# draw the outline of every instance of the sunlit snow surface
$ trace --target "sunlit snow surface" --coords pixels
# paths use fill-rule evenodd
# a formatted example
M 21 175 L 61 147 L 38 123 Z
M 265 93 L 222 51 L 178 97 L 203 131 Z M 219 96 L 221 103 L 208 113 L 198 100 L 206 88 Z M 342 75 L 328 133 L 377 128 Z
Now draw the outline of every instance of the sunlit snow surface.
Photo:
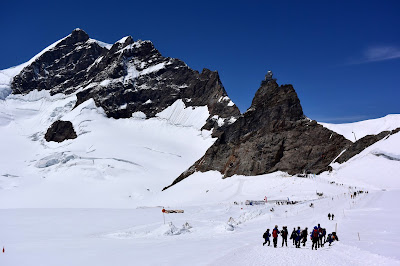
M 342 124 L 319 123 L 325 127 L 342 135 L 351 141 L 355 141 L 364 137 L 364 136 L 374 134 L 372 135 L 378 134 L 383 131 L 389 131 L 400 127 L 400 114 L 393 114 L 380 118 L 376 119 L 372 119 L 358 122 Z
M 0 165 L 0 186 L 3 190 L 0 197 L 0 207 L 120 207 L 128 208 L 150 197 L 172 182 L 177 176 L 202 156 L 214 140 L 210 136 L 211 132 L 200 130 L 209 115 L 207 107 L 186 108 L 180 99 L 155 117 L 147 120 L 141 117 L 117 120 L 107 118 L 102 109 L 96 107 L 93 100 L 89 100 L 73 109 L 77 97 L 58 95 L 50 97 L 47 92 L 34 91 L 26 96 L 9 96 L 6 101 L 0 101 L 0 130 L 2 138 L 0 149 L 4 151 Z M 76 140 L 70 140 L 59 143 L 44 141 L 44 135 L 51 124 L 58 119 L 71 121 L 78 136 Z

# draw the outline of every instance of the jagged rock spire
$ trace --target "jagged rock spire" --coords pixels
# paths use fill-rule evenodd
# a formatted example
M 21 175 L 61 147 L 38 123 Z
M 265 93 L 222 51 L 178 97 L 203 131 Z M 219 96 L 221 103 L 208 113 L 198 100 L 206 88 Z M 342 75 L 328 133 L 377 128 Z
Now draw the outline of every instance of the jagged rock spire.
M 278 171 L 282 171 L 294 174 L 306 172 L 317 173 L 327 170 L 330 163 L 350 142 L 340 135 L 321 126 L 315 122 L 305 118 L 297 95 L 292 85 L 284 85 L 280 86 L 273 80 L 263 81 L 253 100 L 251 108 L 234 123 L 226 128 L 219 138 L 206 152 L 204 156 L 175 180 L 172 185 L 182 180 L 197 171 L 203 172 L 214 170 L 221 172 L 226 178 L 236 174 L 253 176 Z

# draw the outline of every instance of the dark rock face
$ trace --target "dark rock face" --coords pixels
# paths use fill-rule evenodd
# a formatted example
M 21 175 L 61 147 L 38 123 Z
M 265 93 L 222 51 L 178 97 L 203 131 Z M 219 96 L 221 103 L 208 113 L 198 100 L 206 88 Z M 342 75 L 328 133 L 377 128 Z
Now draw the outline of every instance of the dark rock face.
M 216 142 L 207 150 L 206 154 L 174 181 L 172 185 L 184 179 L 196 171 L 204 172 L 211 170 L 216 170 L 222 173 L 226 178 L 235 174 L 244 175 L 259 175 L 279 171 L 283 171 L 293 174 L 308 172 L 317 174 L 327 170 L 329 164 L 351 143 L 342 136 L 304 117 L 301 105 L 296 93 L 291 85 L 278 86 L 275 80 L 271 79 L 262 82 L 261 86 L 256 93 L 251 106 L 247 112 L 231 125 L 227 126 Z
M 14 94 L 23 93 L 27 93 L 35 89 L 42 90 L 50 90 L 52 94 L 69 90 L 73 87 L 85 81 L 87 68 L 104 52 L 105 48 L 100 47 L 96 42 L 89 41 L 89 37 L 83 30 L 74 30 L 69 36 L 61 41 L 53 48 L 43 54 L 29 66 L 25 67 L 19 75 L 15 76 L 12 82 L 12 89 Z
M 117 42 L 109 49 L 100 46 L 98 42 L 89 38 L 85 32 L 78 29 L 62 40 L 53 48 L 43 54 L 14 78 L 12 85 L 13 93 L 27 93 L 33 90 L 49 90 L 52 95 L 58 93 L 77 93 L 77 105 L 91 98 L 95 101 L 96 105 L 104 109 L 108 117 L 119 118 L 131 117 L 132 113 L 140 111 L 146 114 L 148 118 L 163 110 L 179 99 L 183 100 L 186 106 L 209 106 L 210 116 L 204 128 L 210 129 L 217 126 L 215 116 L 224 119 L 228 125 L 230 118 L 240 116 L 240 110 L 228 100 L 226 92 L 220 81 L 218 73 L 205 69 L 200 73 L 191 69 L 183 62 L 177 59 L 163 57 L 154 47 L 150 41 L 133 41 L 131 37 L 126 37 Z
M 400 131 L 400 127 L 396 129 L 391 131 L 384 131 L 376 135 L 368 135 L 360 139 L 348 147 L 344 153 L 338 158 L 334 161 L 339 163 L 343 163 L 349 160 L 349 159 L 363 151 L 364 149 L 381 140 L 384 138 L 397 133 Z
M 68 139 L 73 139 L 77 138 L 77 134 L 74 130 L 72 123 L 70 121 L 66 121 L 56 120 L 50 127 L 47 131 L 45 135 L 45 137 L 46 141 L 51 142 L 49 141 L 61 142 Z

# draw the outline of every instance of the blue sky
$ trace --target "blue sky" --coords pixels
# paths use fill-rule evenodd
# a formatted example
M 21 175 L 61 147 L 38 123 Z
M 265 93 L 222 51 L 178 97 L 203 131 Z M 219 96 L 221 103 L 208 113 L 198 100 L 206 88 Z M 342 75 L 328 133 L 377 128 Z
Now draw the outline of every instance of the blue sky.
M 400 1 L 166 1 L 69 1 L 6 1 L 2 3 L 0 54 L 0 70 L 25 62 L 50 44 L 67 35 L 75 28 L 82 28 L 92 38 L 112 43 L 129 34 L 135 39 L 151 40 L 162 55 L 181 59 L 192 68 L 200 71 L 205 68 L 218 71 L 228 94 L 243 112 L 250 106 L 253 97 L 267 71 L 271 69 L 280 84 L 293 84 L 298 94 L 305 113 L 310 118 L 325 122 L 342 123 L 381 117 L 393 113 L 400 113 Z

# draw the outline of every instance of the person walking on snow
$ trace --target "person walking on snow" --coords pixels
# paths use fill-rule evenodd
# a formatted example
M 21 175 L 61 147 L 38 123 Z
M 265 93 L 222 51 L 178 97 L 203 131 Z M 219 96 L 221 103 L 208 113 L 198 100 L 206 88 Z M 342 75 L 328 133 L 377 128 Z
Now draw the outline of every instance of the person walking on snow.
M 291 234 L 290 239 L 294 240 L 293 241 L 293 245 L 295 245 L 296 230 L 295 228 L 294 228 Z
M 331 216 L 330 212 L 329 214 L 328 212 L 328 218 L 330 221 Z
M 332 234 L 328 234 L 327 241 L 329 244 L 330 247 L 331 245 L 331 244 L 334 240 L 332 236 Z
M 328 234 L 327 241 L 329 244 L 330 247 L 331 245 L 331 243 L 336 240 L 337 241 L 339 241 L 337 237 L 336 232 L 332 232 L 332 234 Z
M 300 228 L 299 226 L 296 232 L 296 248 L 300 248 L 301 232 Z
M 287 226 L 283 226 L 283 228 L 281 232 L 282 240 L 282 246 L 283 248 L 285 241 L 286 243 L 286 247 L 287 245 L 287 241 L 288 233 Z
M 270 246 L 270 239 L 271 235 L 269 231 L 269 229 L 267 229 L 267 230 L 263 235 L 264 240 L 265 240 L 263 244 L 263 247 L 268 241 L 268 246 Z
M 334 220 L 334 214 L 332 214 L 332 220 Z
M 308 232 L 308 228 L 306 227 L 302 232 L 301 234 L 303 246 L 305 246 L 307 240 Z
M 278 229 L 278 227 L 279 226 L 275 225 L 275 228 L 274 228 L 272 233 L 273 239 L 274 248 L 278 247 L 277 246 L 277 239 L 280 232 Z
M 332 236 L 333 236 L 335 241 L 339 241 L 339 240 L 337 236 L 336 232 L 332 232 Z
M 319 237 L 319 234 L 317 226 L 316 225 L 310 235 L 311 241 L 312 239 L 312 251 L 314 248 L 315 245 L 315 250 L 317 250 Z
M 318 224 L 319 239 L 318 243 L 318 247 L 322 247 L 323 245 L 322 241 L 323 235 L 322 237 L 323 231 L 323 230 L 320 226 L 320 224 Z

